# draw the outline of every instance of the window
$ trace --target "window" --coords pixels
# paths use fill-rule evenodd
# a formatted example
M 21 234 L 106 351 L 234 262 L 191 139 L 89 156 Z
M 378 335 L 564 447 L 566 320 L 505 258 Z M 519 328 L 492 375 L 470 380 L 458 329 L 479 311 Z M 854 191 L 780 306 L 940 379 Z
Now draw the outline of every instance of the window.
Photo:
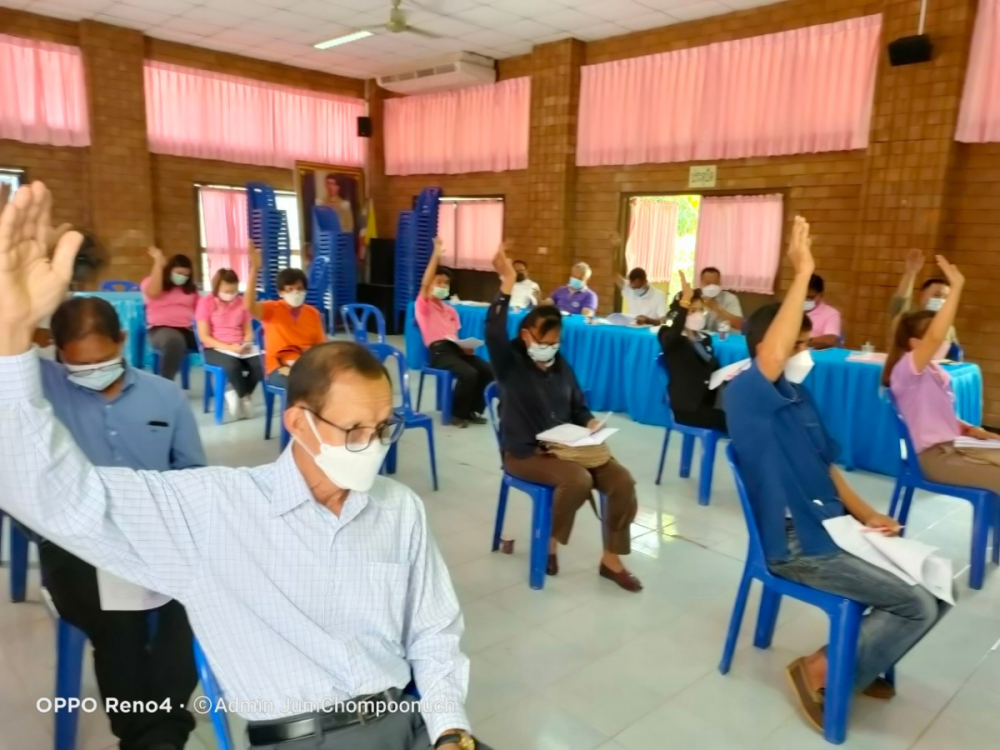
M 13 195 L 20 186 L 26 183 L 26 179 L 24 170 L 15 168 L 0 167 L 0 184 L 7 184 L 11 186 L 10 199 L 12 199 Z
M 275 190 L 276 208 L 285 212 L 289 235 L 291 250 L 290 266 L 294 268 L 302 268 L 300 220 L 297 198 L 295 192 Z M 234 186 L 208 185 L 195 185 L 198 195 L 199 243 L 201 254 L 201 267 L 204 286 L 208 289 L 211 279 L 211 275 L 205 225 L 203 190 L 229 190 L 243 192 L 245 188 Z M 241 281 L 240 288 L 244 289 L 244 274 L 240 274 Z M 245 224 L 247 220 L 245 215 L 242 220 Z
M 504 206 L 502 197 L 476 198 L 449 197 L 440 199 L 438 233 L 445 246 L 445 265 L 455 268 L 488 271 L 492 269 L 492 260 L 504 235 Z

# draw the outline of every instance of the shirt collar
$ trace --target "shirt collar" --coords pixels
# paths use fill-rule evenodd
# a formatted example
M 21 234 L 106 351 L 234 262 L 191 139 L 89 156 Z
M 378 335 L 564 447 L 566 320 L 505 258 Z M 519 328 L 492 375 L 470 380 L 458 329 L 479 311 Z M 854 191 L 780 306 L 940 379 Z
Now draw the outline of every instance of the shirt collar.
M 294 441 L 292 441 L 274 464 L 275 470 L 275 479 L 271 494 L 271 517 L 277 517 L 295 508 L 307 501 L 314 501 L 313 496 L 295 462 L 292 450 Z

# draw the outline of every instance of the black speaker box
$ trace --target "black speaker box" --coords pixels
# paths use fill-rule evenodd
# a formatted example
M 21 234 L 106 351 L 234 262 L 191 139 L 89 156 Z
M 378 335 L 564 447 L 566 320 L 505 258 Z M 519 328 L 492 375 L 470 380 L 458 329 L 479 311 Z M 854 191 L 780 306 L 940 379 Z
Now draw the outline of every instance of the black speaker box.
M 370 117 L 364 116 L 357 118 L 357 136 L 367 138 L 372 136 L 372 122 Z
M 369 251 L 369 280 L 371 284 L 384 285 L 393 285 L 395 280 L 395 239 L 381 239 L 377 238 L 371 240 Z
M 892 66 L 902 66 L 927 62 L 932 59 L 933 46 L 929 36 L 925 34 L 901 38 L 891 42 L 888 46 L 889 61 Z

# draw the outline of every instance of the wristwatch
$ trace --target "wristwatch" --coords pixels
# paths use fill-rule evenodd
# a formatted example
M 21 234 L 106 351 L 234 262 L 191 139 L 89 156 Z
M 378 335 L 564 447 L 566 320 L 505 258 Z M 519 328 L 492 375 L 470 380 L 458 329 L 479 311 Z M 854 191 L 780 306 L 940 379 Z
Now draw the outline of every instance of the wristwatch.
M 448 744 L 456 744 L 462 750 L 475 750 L 476 746 L 476 742 L 472 735 L 464 731 L 446 733 L 438 738 L 434 746 L 436 749 Z

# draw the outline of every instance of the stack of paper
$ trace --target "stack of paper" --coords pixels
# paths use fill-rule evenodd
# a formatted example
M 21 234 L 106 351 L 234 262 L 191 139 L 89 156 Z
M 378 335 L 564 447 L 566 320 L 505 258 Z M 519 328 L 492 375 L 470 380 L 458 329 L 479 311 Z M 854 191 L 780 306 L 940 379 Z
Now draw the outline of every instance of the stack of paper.
M 937 549 L 916 540 L 886 536 L 879 532 L 864 526 L 852 516 L 846 516 L 825 520 L 823 524 L 835 544 L 843 550 L 871 564 L 895 575 L 910 585 L 920 585 L 937 598 L 954 605 L 952 581 L 953 577 L 952 562 L 935 554 Z
M 260 350 L 256 345 L 252 345 L 240 352 L 236 352 L 220 349 L 214 351 L 237 358 L 245 359 L 260 356 Z
M 485 344 L 485 341 L 472 337 L 456 340 L 453 341 L 462 349 L 474 351 Z
M 1000 449 L 1000 440 L 981 440 L 976 438 L 966 437 L 959 437 L 954 440 L 954 447 L 966 449 Z
M 615 428 L 608 428 L 604 427 L 611 415 L 610 411 L 600 422 L 596 429 L 592 430 L 586 427 L 570 424 L 563 424 L 545 431 L 536 435 L 536 439 L 542 442 L 555 443 L 572 447 L 581 447 L 601 445 L 612 435 L 619 430 Z
M 750 367 L 752 361 L 748 358 L 720 368 L 712 373 L 710 377 L 709 384 L 710 390 L 715 390 L 723 384 L 731 380 L 737 375 Z
M 858 362 L 884 365 L 887 358 L 887 353 L 879 353 L 875 352 L 867 353 L 862 352 L 849 355 L 846 361 L 853 362 Z
M 618 326 L 636 326 L 636 318 L 633 316 L 620 313 L 613 313 L 604 318 L 607 324 Z

